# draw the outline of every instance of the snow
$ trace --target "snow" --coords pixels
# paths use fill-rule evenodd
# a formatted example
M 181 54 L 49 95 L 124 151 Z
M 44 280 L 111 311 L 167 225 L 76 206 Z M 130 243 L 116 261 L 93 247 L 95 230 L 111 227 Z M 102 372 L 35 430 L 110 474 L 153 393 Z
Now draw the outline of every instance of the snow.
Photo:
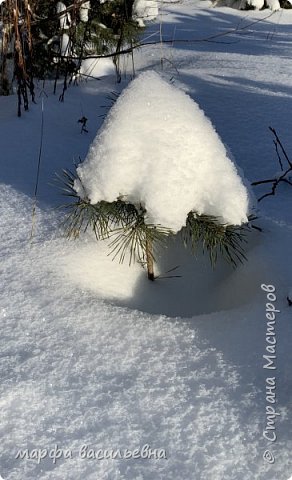
M 261 10 L 259 9 L 263 8 L 264 4 L 264 0 L 247 0 L 247 4 L 255 8 L 256 9 Z
M 220 262 L 214 273 L 199 250 L 196 259 L 174 242 L 159 259 L 159 270 L 162 276 L 178 274 L 181 278 L 162 278 L 153 283 L 148 281 L 137 266 L 118 265 L 106 256 L 106 245 L 97 242 L 89 232 L 74 242 L 68 242 L 59 226 L 65 215 L 55 208 L 65 201 L 51 185 L 54 173 L 84 158 L 101 125 L 108 94 L 125 89 L 131 73 L 131 63 L 127 72 L 123 72 L 121 85 L 117 85 L 112 77 L 85 81 L 67 89 L 63 104 L 57 101 L 63 85 L 58 83 L 57 95 L 52 95 L 53 85 L 47 81 L 36 86 L 36 103 L 19 119 L 16 115 L 17 97 L 0 97 L 1 174 L 0 195 L 1 260 L 0 345 L 0 393 L 1 425 L 0 474 L 4 480 L 210 480 L 287 480 L 292 474 L 291 449 L 292 334 L 291 311 L 286 298 L 292 283 L 291 263 L 292 209 L 291 186 L 282 184 L 276 196 L 260 202 L 257 223 L 264 231 L 253 231 L 248 239 L 247 254 L 249 261 L 235 270 Z M 231 30 L 223 42 L 176 43 L 164 48 L 163 74 L 178 86 L 182 85 L 204 110 L 250 181 L 273 177 L 278 162 L 268 125 L 275 127 L 288 154 L 292 152 L 291 119 L 292 98 L 291 29 L 292 14 L 288 10 L 277 12 L 264 21 L 267 11 L 241 12 L 225 8 L 211 9 L 209 2 L 182 0 L 165 7 L 163 35 L 171 39 L 202 39 Z M 151 447 L 166 449 L 167 460 L 127 459 L 90 460 L 79 456 L 82 444 L 95 448 L 141 448 L 148 443 Z M 276 371 L 262 369 L 267 325 L 265 314 L 267 298 L 261 287 L 262 283 L 275 285 L 278 310 L 276 325 L 277 348 Z M 277 440 L 269 445 L 263 437 L 266 419 L 266 376 L 276 376 Z M 53 449 L 57 443 L 59 448 L 72 450 L 72 458 L 54 461 L 48 456 L 38 463 L 36 459 L 15 459 L 18 449 Z M 161 72 L 161 46 L 147 46 L 135 52 L 135 67 L 137 72 L 155 68 Z M 44 103 L 44 133 L 34 239 L 30 242 L 33 199 L 41 129 L 41 95 Z M 153 22 L 143 35 L 159 41 L 159 25 Z M 88 119 L 88 134 L 80 134 L 79 120 L 84 114 Z M 274 452 L 275 464 L 268 464 L 262 457 L 267 448 Z M 257 197 L 261 195 L 264 186 L 254 190 Z
M 207 214 L 219 217 L 222 223 L 237 225 L 247 221 L 248 207 L 248 194 L 223 145 L 210 122 L 199 107 L 187 94 L 166 82 L 155 72 L 149 71 L 139 75 L 122 94 L 110 112 L 102 131 L 97 135 L 83 164 L 77 170 L 79 179 L 75 183 L 75 188 L 79 195 L 88 197 L 93 204 L 103 200 L 111 202 L 122 196 L 125 200 L 137 205 L 143 204 L 147 211 L 147 223 L 152 224 L 160 224 L 177 232 L 184 226 L 189 212 L 194 211 L 198 214 Z
M 90 76 L 98 78 L 109 75 L 116 75 L 115 68 L 113 61 L 109 58 L 99 58 L 95 59 L 87 59 L 83 60 L 81 64 L 80 71 L 81 75 L 85 76 Z
M 279 10 L 281 7 L 280 8 L 280 4 L 279 0 L 267 0 L 267 4 L 269 8 L 273 11 Z
M 80 19 L 81 21 L 86 23 L 87 22 L 88 22 L 89 15 L 89 11 L 91 7 L 90 2 L 91 1 L 86 1 L 84 2 L 83 2 L 80 8 L 80 13 L 79 11 Z
M 63 33 L 61 37 L 61 55 L 64 56 L 68 56 L 71 54 L 70 49 L 70 38 L 68 34 L 64 33 Z
M 266 0 L 266 2 L 263 0 L 217 0 L 213 1 L 213 6 L 224 6 L 243 10 L 247 7 L 245 6 L 250 6 L 257 10 L 262 10 L 266 5 L 270 10 L 275 11 L 279 10 L 281 8 L 280 5 L 279 0 Z
M 59 18 L 60 25 L 60 29 L 67 30 L 70 28 L 71 20 L 71 16 L 69 12 L 64 13 L 63 15 L 60 15 L 62 13 L 62 12 L 67 10 L 67 9 L 66 5 L 62 2 L 57 2 L 56 9 L 58 15 L 59 13 L 60 17 Z
M 158 16 L 158 1 L 156 0 L 135 0 L 133 4 L 133 19 L 137 21 L 141 27 L 145 26 L 145 22 L 153 20 Z

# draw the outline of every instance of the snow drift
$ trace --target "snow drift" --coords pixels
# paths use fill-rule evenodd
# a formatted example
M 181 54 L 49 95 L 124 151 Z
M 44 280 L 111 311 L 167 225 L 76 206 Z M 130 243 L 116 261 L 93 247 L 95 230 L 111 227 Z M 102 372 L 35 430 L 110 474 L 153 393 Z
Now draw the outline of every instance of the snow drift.
M 158 4 L 157 0 L 135 0 L 133 6 L 133 19 L 136 20 L 141 27 L 145 26 L 145 21 L 151 21 L 155 19 L 158 15 L 159 13 Z
M 268 8 L 273 11 L 278 11 L 281 7 L 279 0 L 212 0 L 213 6 L 217 6 L 220 7 L 225 6 L 231 8 L 242 10 L 246 10 L 252 8 L 256 10 L 260 10 L 264 8 Z M 291 3 L 291 0 L 288 0 L 287 4 Z
M 214 215 L 224 223 L 238 225 L 247 221 L 249 195 L 235 166 L 228 156 L 224 146 L 210 121 L 199 107 L 187 94 L 165 81 L 156 72 L 148 71 L 134 80 L 124 91 L 110 111 L 102 129 L 95 139 L 84 162 L 78 167 L 77 172 L 80 179 L 75 182 L 75 190 L 82 198 L 88 197 L 91 203 L 95 204 L 102 200 L 110 202 L 115 201 L 118 197 L 137 205 L 142 204 L 147 211 L 146 222 L 165 226 L 177 232 L 184 226 L 188 213 L 193 210 L 198 214 Z
M 82 61 L 80 69 L 80 74 L 84 76 L 90 76 L 94 78 L 98 78 L 110 75 L 115 75 L 116 73 L 115 67 L 113 61 L 109 58 L 92 58 L 94 59 L 87 58 Z

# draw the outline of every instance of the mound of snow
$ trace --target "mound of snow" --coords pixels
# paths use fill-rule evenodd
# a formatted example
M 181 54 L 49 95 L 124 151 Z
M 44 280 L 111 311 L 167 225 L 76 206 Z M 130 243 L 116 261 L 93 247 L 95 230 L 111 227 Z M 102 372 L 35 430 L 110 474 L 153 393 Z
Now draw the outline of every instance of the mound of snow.
M 223 0 L 212 0 L 213 5 L 216 6 L 225 6 L 231 8 L 242 10 L 246 9 L 248 6 L 251 7 L 256 10 L 260 10 L 266 7 L 270 8 L 272 11 L 276 11 L 280 9 L 281 7 L 279 1 L 280 0 Z
M 276 11 L 280 9 L 281 7 L 279 1 L 280 0 L 266 0 L 267 4 L 267 5 L 272 11 Z
M 133 6 L 133 19 L 137 20 L 138 24 L 142 27 L 145 26 L 144 21 L 149 21 L 153 20 L 157 17 L 159 12 L 157 0 L 135 0 Z
M 89 59 L 91 58 L 82 60 L 80 69 L 80 73 L 85 76 L 90 76 L 98 78 L 109 75 L 115 75 L 116 72 L 113 61 L 109 58 L 105 58 Z
M 80 180 L 75 181 L 76 192 L 82 197 L 88 197 L 91 203 L 95 204 L 102 200 L 111 202 L 122 196 L 125 200 L 138 205 L 142 204 L 147 210 L 146 222 L 160 224 L 177 232 L 184 226 L 188 213 L 193 210 L 197 213 L 218 216 L 223 223 L 238 225 L 247 221 L 249 195 L 235 166 L 228 156 L 224 146 L 210 121 L 199 107 L 187 94 L 166 82 L 156 72 L 148 71 L 137 78 L 126 88 L 109 113 L 102 129 L 95 139 L 84 162 L 77 169 Z

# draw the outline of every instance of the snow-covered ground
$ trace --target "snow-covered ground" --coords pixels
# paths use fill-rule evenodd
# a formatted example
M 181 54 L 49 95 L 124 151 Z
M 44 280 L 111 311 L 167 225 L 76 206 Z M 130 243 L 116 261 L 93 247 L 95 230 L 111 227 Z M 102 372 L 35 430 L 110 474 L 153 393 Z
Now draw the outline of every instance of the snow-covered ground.
M 221 261 L 214 272 L 200 252 L 194 257 L 173 242 L 159 261 L 160 276 L 181 275 L 177 278 L 162 278 L 151 284 L 137 265 L 130 267 L 110 261 L 105 244 L 98 245 L 90 232 L 74 242 L 64 238 L 60 225 L 64 212 L 54 209 L 64 201 L 53 184 L 54 173 L 83 159 L 100 126 L 112 91 L 120 91 L 130 80 L 132 68 L 130 60 L 120 85 L 116 85 L 114 77 L 105 77 L 70 87 L 62 104 L 53 96 L 51 84 L 38 85 L 37 103 L 18 120 L 16 116 L 16 98 L 0 97 L 1 174 L 0 197 L 1 247 L 1 363 L 1 419 L 0 474 L 4 480 L 286 480 L 292 475 L 291 391 L 292 332 L 291 313 L 286 297 L 292 285 L 290 260 L 292 229 L 292 193 L 290 185 L 282 185 L 275 197 L 269 197 L 260 203 L 257 223 L 264 231 L 252 231 L 247 248 L 248 262 L 234 270 Z M 150 25 L 144 35 L 146 42 L 159 40 L 161 31 L 164 39 L 174 40 L 173 44 L 144 46 L 134 54 L 136 72 L 153 69 L 187 91 L 206 113 L 249 181 L 268 178 L 279 170 L 269 125 L 276 129 L 287 151 L 292 157 L 291 117 L 292 105 L 291 12 L 240 12 L 225 8 L 212 9 L 209 2 L 183 0 L 178 3 L 164 3 L 157 22 Z M 41 133 L 42 101 L 44 106 L 44 134 L 34 235 L 31 243 L 33 199 Z M 94 452 L 100 457 L 104 449 L 120 450 L 115 458 L 90 458 Z M 83 115 L 88 118 L 88 134 L 82 132 L 79 120 Z M 158 451 L 160 458 L 141 458 L 150 453 L 145 444 Z M 122 458 L 125 450 L 140 449 L 134 458 Z M 277 319 L 270 327 L 269 339 L 266 314 Z M 262 284 L 275 286 L 275 292 L 265 292 Z M 273 355 L 273 370 L 263 355 Z M 269 455 L 266 450 L 274 456 L 274 463 L 268 463 Z M 256 196 L 267 190 L 257 187 Z

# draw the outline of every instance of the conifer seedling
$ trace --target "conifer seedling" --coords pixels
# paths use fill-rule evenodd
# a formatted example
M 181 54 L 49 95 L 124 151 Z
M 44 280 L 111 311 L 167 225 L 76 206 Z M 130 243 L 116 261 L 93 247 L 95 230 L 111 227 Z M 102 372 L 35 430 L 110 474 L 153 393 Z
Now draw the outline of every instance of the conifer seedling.
M 154 266 L 158 247 L 162 252 L 169 236 L 179 235 L 183 243 L 194 251 L 199 243 L 208 254 L 212 265 L 221 255 L 234 266 L 245 259 L 243 244 L 246 240 L 245 233 L 249 228 L 249 194 L 244 182 L 210 121 L 196 103 L 184 92 L 164 80 L 156 73 L 150 71 L 142 74 L 132 81 L 111 108 L 100 131 L 91 146 L 85 161 L 78 166 L 75 172 L 63 170 L 64 194 L 72 197 L 72 203 L 68 204 L 67 231 L 69 237 L 75 237 L 89 228 L 93 230 L 98 241 L 109 239 L 109 252 L 121 262 L 128 260 L 129 264 L 138 261 L 146 268 L 149 280 L 155 280 Z

